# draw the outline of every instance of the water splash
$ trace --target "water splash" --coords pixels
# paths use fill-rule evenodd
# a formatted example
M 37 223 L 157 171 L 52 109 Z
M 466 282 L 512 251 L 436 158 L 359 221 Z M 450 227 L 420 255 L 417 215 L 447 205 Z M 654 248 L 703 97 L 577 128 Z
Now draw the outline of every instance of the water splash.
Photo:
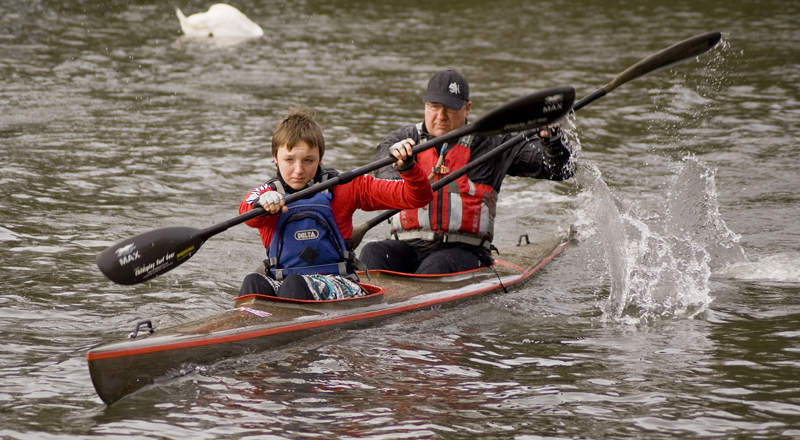
M 684 143 L 690 142 L 695 150 L 693 137 L 701 128 L 708 125 L 708 114 L 724 81 L 716 72 L 728 60 L 730 49 L 727 41 L 723 43 L 699 74 L 695 72 L 681 76 L 676 73 L 672 85 L 659 93 L 659 110 L 651 122 L 657 129 L 648 131 L 650 139 L 648 144 L 663 150 L 677 161 L 671 164 L 673 175 L 666 186 L 666 198 L 654 198 L 655 207 L 644 209 L 633 203 L 616 198 L 604 181 L 598 168 L 590 162 L 583 162 L 579 168 L 578 180 L 589 193 L 584 222 L 591 225 L 602 246 L 611 286 L 609 296 L 602 305 L 603 320 L 616 320 L 633 324 L 666 319 L 685 319 L 694 317 L 705 310 L 711 302 L 709 280 L 713 271 L 747 261 L 739 242 L 739 236 L 728 229 L 719 213 L 714 170 L 693 156 L 683 152 Z
M 713 267 L 720 267 L 747 260 L 736 235 L 729 230 L 719 215 L 714 173 L 707 165 L 692 156 L 675 165 L 675 175 L 670 183 L 665 205 L 658 208 L 667 215 L 644 215 L 614 196 L 602 178 L 602 174 L 594 164 L 585 161 L 579 169 L 578 179 L 590 194 L 584 221 L 592 223 L 603 248 L 611 285 L 610 293 L 602 308 L 604 320 L 616 320 L 633 324 L 658 320 L 691 318 L 704 311 L 711 302 L 709 282 Z
M 727 227 L 719 212 L 718 194 L 715 183 L 715 170 L 693 156 L 688 156 L 674 166 L 675 175 L 670 184 L 667 204 L 666 233 L 677 236 L 682 235 L 691 237 L 693 241 L 704 247 L 709 254 L 709 262 L 713 270 L 748 261 L 742 248 L 739 243 L 740 237 Z
M 781 254 L 768 256 L 752 262 L 740 262 L 732 264 L 722 269 L 718 274 L 742 281 L 754 281 L 776 283 L 800 283 L 800 255 L 796 254 Z
M 648 144 L 654 149 L 660 149 L 677 160 L 687 151 L 696 151 L 698 146 L 695 141 L 700 135 L 707 136 L 710 132 L 724 136 L 722 125 L 714 122 L 721 118 L 727 117 L 721 108 L 725 106 L 725 101 L 717 98 L 725 95 L 724 90 L 732 86 L 733 78 L 728 72 L 736 71 L 738 64 L 743 62 L 741 52 L 734 51 L 729 40 L 723 34 L 723 38 L 715 48 L 701 57 L 702 63 L 698 68 L 688 68 L 684 64 L 671 67 L 671 78 L 665 86 L 656 90 L 655 100 L 656 110 L 649 117 L 651 126 L 647 131 Z M 699 148 L 712 148 L 707 145 Z

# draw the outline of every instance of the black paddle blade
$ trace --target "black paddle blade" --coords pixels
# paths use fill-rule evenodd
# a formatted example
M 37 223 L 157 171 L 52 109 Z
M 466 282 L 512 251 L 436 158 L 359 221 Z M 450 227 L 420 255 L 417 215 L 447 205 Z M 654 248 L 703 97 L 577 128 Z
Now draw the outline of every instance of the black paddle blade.
M 620 85 L 654 71 L 666 68 L 685 61 L 691 58 L 696 57 L 706 52 L 718 44 L 721 39 L 721 33 L 717 31 L 701 34 L 684 40 L 658 52 L 640 61 L 620 74 L 610 83 L 604 86 L 607 93 Z
M 474 123 L 473 131 L 484 136 L 521 131 L 543 127 L 556 122 L 568 113 L 575 99 L 575 89 L 570 86 L 558 86 L 533 93 L 509 102 L 487 113 Z
M 718 44 L 721 39 L 721 33 L 716 31 L 695 36 L 680 42 L 639 61 L 621 73 L 609 83 L 575 103 L 572 109 L 576 111 L 604 96 L 621 85 L 647 74 L 682 62 L 690 58 L 698 56 L 706 52 Z
M 207 237 L 199 235 L 200 230 L 187 227 L 170 227 L 155 230 L 123 240 L 108 248 L 99 254 L 96 261 L 97 265 L 103 274 L 111 280 L 119 284 L 126 285 L 138 284 L 165 272 L 173 269 L 189 259 L 204 243 Z

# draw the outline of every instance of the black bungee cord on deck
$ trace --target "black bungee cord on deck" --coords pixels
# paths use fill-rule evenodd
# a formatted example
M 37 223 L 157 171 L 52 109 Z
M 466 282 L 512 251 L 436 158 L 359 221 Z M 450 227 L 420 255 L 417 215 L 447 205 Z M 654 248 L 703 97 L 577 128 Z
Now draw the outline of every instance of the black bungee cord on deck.
M 501 278 L 498 272 L 495 268 L 495 264 L 488 264 L 484 266 L 486 267 L 492 271 L 496 276 L 500 285 L 503 290 L 507 295 L 508 291 L 506 287 L 503 283 Z M 499 255 L 500 254 L 498 249 L 493 245 L 492 244 L 491 248 L 496 251 Z

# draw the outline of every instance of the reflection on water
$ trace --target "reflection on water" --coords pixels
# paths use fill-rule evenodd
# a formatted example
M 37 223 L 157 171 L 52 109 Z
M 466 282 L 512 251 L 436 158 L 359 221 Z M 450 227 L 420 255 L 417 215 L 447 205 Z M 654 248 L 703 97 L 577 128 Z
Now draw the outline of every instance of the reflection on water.
M 445 3 L 350 1 L 242 2 L 235 5 L 266 31 L 263 37 L 233 45 L 183 38 L 174 8 L 204 12 L 211 4 L 114 1 L 100 3 L 0 0 L 0 415 L 0 438 L 113 436 L 218 438 L 250 435 L 397 438 L 557 438 L 797 436 L 798 291 L 797 170 L 799 7 L 791 2 L 679 2 L 642 5 L 598 0 L 541 3 L 518 1 Z M 205 227 L 234 217 L 243 194 L 274 175 L 267 144 L 273 126 L 290 104 L 316 109 L 327 139 L 326 164 L 346 171 L 372 161 L 374 144 L 389 130 L 422 119 L 421 95 L 432 71 L 456 68 L 470 78 L 474 116 L 533 90 L 569 83 L 584 97 L 637 61 L 686 37 L 713 30 L 724 31 L 723 45 L 709 54 L 626 84 L 574 115 L 571 131 L 580 141 L 578 179 L 559 183 L 507 177 L 498 207 L 497 241 L 507 245 L 522 233 L 545 235 L 577 222 L 580 238 L 526 286 L 454 310 L 406 315 L 382 326 L 298 341 L 283 349 L 200 367 L 186 365 L 185 374 L 108 408 L 95 396 L 84 358 L 89 348 L 124 337 L 138 319 L 149 318 L 161 328 L 227 309 L 240 281 L 264 255 L 256 232 L 236 227 L 209 241 L 190 262 L 144 285 L 122 287 L 105 280 L 93 264 L 97 253 L 122 238 L 164 226 Z M 365 238 L 380 239 L 388 232 L 379 226 Z

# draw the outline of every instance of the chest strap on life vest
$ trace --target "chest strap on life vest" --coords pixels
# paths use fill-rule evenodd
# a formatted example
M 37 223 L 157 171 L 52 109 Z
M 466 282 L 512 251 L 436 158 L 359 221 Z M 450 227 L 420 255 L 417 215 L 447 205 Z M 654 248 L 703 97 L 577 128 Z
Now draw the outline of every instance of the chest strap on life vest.
M 371 279 L 367 266 L 360 259 L 359 260 L 354 252 L 348 250 L 343 252 L 346 261 L 338 262 L 337 265 L 339 271 L 338 275 L 348 278 L 356 282 L 359 282 L 358 275 L 349 270 L 351 266 L 356 270 L 364 271 L 368 279 Z M 285 278 L 285 274 L 291 273 L 286 270 L 278 268 L 274 268 L 276 280 L 281 281 Z M 274 257 L 263 260 L 266 267 L 275 267 L 278 263 L 278 259 Z
M 450 168 L 444 165 L 446 155 L 450 148 L 456 145 L 460 145 L 469 149 L 474 141 L 475 137 L 474 135 L 469 135 L 459 138 L 458 140 L 445 143 L 440 147 L 439 157 L 437 163 L 432 169 L 430 177 L 431 178 L 435 175 L 446 175 L 450 173 Z M 419 133 L 420 143 L 433 139 L 433 136 L 423 130 L 423 123 L 421 122 L 416 125 L 417 131 Z
M 392 231 L 392 236 L 397 240 L 412 240 L 416 239 L 420 240 L 447 243 L 462 243 L 482 247 L 488 250 L 491 250 L 491 242 L 485 239 L 465 235 L 448 233 L 441 233 L 430 231 L 424 231 L 416 230 L 414 231 Z
M 438 165 L 432 168 L 432 174 L 436 174 L 445 175 L 449 173 L 449 168 L 443 165 Z

